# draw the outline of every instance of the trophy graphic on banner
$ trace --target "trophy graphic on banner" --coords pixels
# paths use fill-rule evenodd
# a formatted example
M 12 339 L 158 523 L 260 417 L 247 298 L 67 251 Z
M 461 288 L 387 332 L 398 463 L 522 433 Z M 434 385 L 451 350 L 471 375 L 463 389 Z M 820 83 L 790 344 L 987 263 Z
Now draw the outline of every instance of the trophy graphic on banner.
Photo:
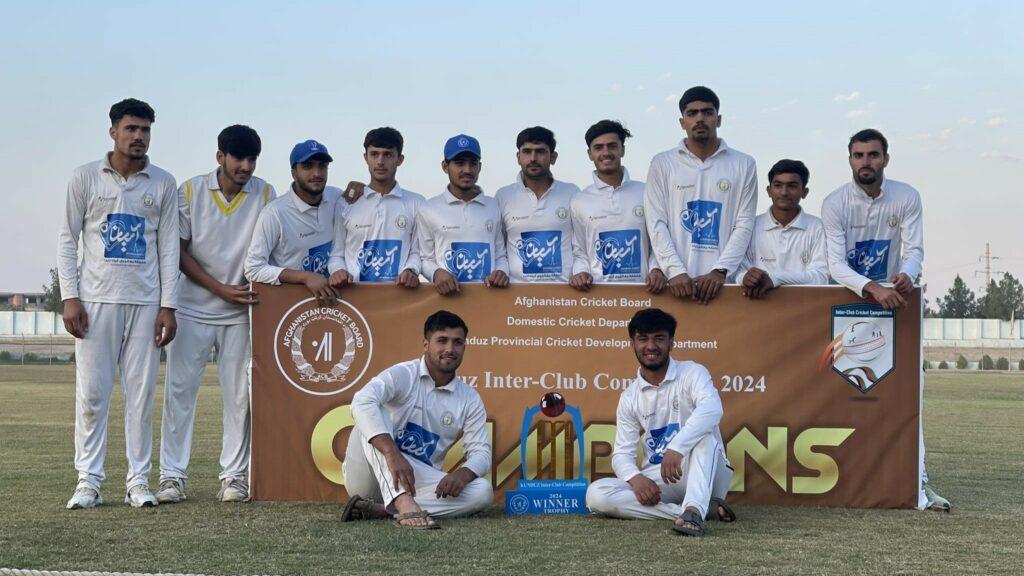
M 584 514 L 589 512 L 584 502 L 588 484 L 585 478 L 585 463 L 586 459 L 583 420 L 578 407 L 568 405 L 561 393 L 549 392 L 543 396 L 539 405 L 526 408 L 524 413 L 520 439 L 521 479 L 516 490 L 505 492 L 505 513 L 511 515 L 534 514 Z M 536 477 L 532 479 L 528 478 L 529 462 L 529 441 L 531 426 L 538 413 L 543 417 L 537 422 L 535 451 Z M 575 456 L 578 452 L 579 457 L 575 478 L 571 478 Z M 555 419 L 567 412 L 572 420 Z M 559 478 L 560 473 L 567 478 Z

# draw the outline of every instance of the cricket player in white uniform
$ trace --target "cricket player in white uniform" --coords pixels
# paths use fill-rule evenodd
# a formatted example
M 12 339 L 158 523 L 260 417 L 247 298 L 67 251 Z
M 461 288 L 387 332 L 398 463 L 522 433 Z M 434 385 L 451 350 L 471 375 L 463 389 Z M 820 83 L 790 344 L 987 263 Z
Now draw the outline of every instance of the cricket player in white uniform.
M 753 158 L 729 147 L 716 135 L 722 121 L 718 97 L 708 88 L 699 86 L 686 90 L 678 104 L 682 115 L 680 123 L 687 136 L 678 147 L 656 155 L 652 160 L 646 183 L 645 212 L 652 248 L 669 281 L 669 289 L 674 296 L 688 298 L 706 304 L 716 297 L 725 281 L 734 275 L 744 256 L 751 237 L 756 211 L 757 193 L 756 165 Z
M 426 201 L 418 211 L 416 226 L 423 276 L 431 280 L 440 295 L 458 294 L 462 282 L 482 283 L 489 287 L 504 288 L 509 284 L 509 269 L 500 210 L 496 200 L 485 195 L 477 185 L 481 167 L 481 152 L 479 142 L 473 137 L 462 134 L 449 138 L 444 148 L 444 159 L 441 164 L 442 170 L 448 175 L 449 183 L 443 193 Z
M 421 263 L 416 240 L 416 215 L 425 201 L 424 197 L 401 187 L 396 180 L 397 169 L 404 161 L 402 136 L 395 128 L 383 127 L 370 130 L 364 138 L 364 159 L 370 171 L 370 185 L 361 189 L 361 195 L 350 204 L 342 204 L 342 225 L 336 226 L 329 266 L 332 282 L 337 283 L 340 277 L 339 270 L 346 270 L 345 275 L 355 282 L 387 282 L 410 288 L 418 288 Z
M 225 502 L 248 501 L 248 471 L 250 436 L 248 373 L 250 350 L 248 306 L 256 300 L 244 277 L 244 260 L 260 211 L 277 195 L 269 184 L 253 175 L 261 148 L 259 135 L 249 126 L 233 125 L 222 130 L 218 137 L 217 169 L 186 181 L 178 189 L 181 247 L 181 275 L 179 283 L 178 335 L 168 348 L 160 454 L 160 485 L 156 497 L 161 504 L 180 502 L 186 499 L 185 489 L 199 384 L 211 352 L 216 346 L 218 375 L 223 400 L 223 427 L 219 499 Z
M 293 181 L 287 193 L 271 201 L 259 215 L 246 258 L 244 268 L 245 276 L 250 282 L 277 285 L 285 283 L 305 285 L 316 298 L 325 301 L 334 301 L 340 293 L 328 283 L 328 263 L 331 252 L 336 222 L 341 226 L 341 192 L 338 188 L 326 186 L 329 163 L 333 161 L 324 145 L 314 140 L 307 140 L 296 145 L 290 155 Z M 340 269 L 337 286 L 344 286 L 350 280 L 347 271 Z
M 913 291 L 915 280 L 921 273 L 924 254 L 922 204 L 918 191 L 907 184 L 885 178 L 884 171 L 889 162 L 888 141 L 878 130 L 866 129 L 853 134 L 848 144 L 848 157 L 853 179 L 828 195 L 823 203 L 822 218 L 825 231 L 829 270 L 834 279 L 861 297 L 870 297 L 886 309 L 904 308 L 906 303 L 904 296 Z M 922 429 L 920 445 L 921 490 L 919 496 L 919 507 L 943 511 L 950 511 L 950 503 L 930 488 L 925 467 L 925 450 Z M 924 375 L 922 370 L 921 377 L 922 392 Z
M 175 336 L 179 250 L 176 184 L 172 175 L 150 163 L 147 155 L 155 113 L 147 103 L 128 98 L 112 106 L 109 113 L 114 150 L 99 160 L 75 169 L 68 187 L 65 213 L 59 235 L 57 258 L 65 329 L 76 338 L 75 464 L 79 481 L 67 509 L 91 508 L 103 502 L 100 493 L 103 480 L 109 406 L 118 368 L 125 397 L 125 434 L 128 465 L 125 502 L 136 508 L 158 504 L 147 485 L 152 453 L 152 412 L 160 352 Z
M 687 536 L 703 536 L 705 519 L 714 518 L 729 522 L 735 521 L 736 514 L 724 501 L 732 475 L 719 428 L 723 407 L 709 372 L 701 365 L 691 361 L 678 361 L 671 358 L 676 322 L 672 316 L 658 309 L 644 309 L 635 314 L 628 327 L 635 354 L 640 365 L 636 379 L 620 396 L 616 417 L 616 439 L 612 457 L 612 466 L 616 477 L 594 481 L 587 490 L 587 505 L 593 512 L 624 519 L 666 519 L 674 521 L 673 529 Z M 642 468 L 637 466 L 637 444 L 643 440 Z
M 588 291 L 595 282 L 645 283 L 651 293 L 660 293 L 668 283 L 650 249 L 643 204 L 645 182 L 631 180 L 621 161 L 625 153 L 625 140 L 632 135 L 618 121 L 602 120 L 589 128 L 585 134 L 589 157 L 594 164 L 593 183 L 572 199 L 570 210 L 573 230 L 573 275 L 569 284 L 578 290 Z
M 424 354 L 419 358 L 397 364 L 385 370 L 354 395 L 351 407 L 356 426 L 351 432 L 343 467 L 346 489 L 352 497 L 343 514 L 343 520 L 394 516 L 396 525 L 409 528 L 438 528 L 432 517 L 453 517 L 474 514 L 492 504 L 493 488 L 485 477 L 492 465 L 491 446 L 486 426 L 487 415 L 480 396 L 456 374 L 464 354 L 468 329 L 463 320 L 456 315 L 442 310 L 431 315 L 424 324 Z M 463 465 L 446 474 L 442 468 L 447 452 L 461 435 L 466 456 Z
M 572 265 L 572 223 L 570 215 L 570 202 L 579 189 L 576 185 L 555 180 L 550 169 L 557 162 L 556 141 L 553 133 L 547 128 L 536 126 L 522 130 L 517 137 L 517 149 L 516 158 L 521 170 L 515 182 L 498 190 L 495 195 L 500 207 L 505 234 L 507 255 L 512 283 L 539 282 L 568 282 Z
M 769 171 L 767 193 L 772 202 L 770 208 L 756 218 L 752 238 L 745 257 L 736 275 L 736 279 L 743 287 L 744 295 L 751 298 L 760 298 L 776 287 L 783 285 L 823 285 L 829 282 L 824 232 L 821 220 L 803 210 L 799 203 L 808 193 L 809 169 L 800 161 L 785 159 L 776 163 Z

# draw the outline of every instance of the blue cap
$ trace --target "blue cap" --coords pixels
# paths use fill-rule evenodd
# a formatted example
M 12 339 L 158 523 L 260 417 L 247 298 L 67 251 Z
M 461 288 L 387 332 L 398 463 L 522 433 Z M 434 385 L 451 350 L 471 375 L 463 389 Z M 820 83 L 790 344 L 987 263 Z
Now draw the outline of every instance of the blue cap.
M 470 136 L 464 134 L 460 134 L 448 139 L 444 148 L 444 160 L 449 161 L 458 155 L 464 152 L 468 152 L 474 155 L 478 158 L 481 158 L 481 149 L 478 140 Z
M 293 166 L 298 163 L 304 162 L 314 156 L 325 156 L 328 162 L 334 161 L 329 154 L 327 148 L 322 144 L 314 140 L 307 140 L 295 145 L 290 155 L 290 165 Z

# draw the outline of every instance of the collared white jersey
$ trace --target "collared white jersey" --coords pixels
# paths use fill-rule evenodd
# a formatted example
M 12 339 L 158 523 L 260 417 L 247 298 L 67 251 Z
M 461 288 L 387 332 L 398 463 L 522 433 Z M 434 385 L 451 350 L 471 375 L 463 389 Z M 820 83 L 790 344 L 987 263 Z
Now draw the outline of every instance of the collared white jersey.
M 501 227 L 501 213 L 496 200 L 481 193 L 467 202 L 458 199 L 446 188 L 443 194 L 429 199 L 423 204 L 417 215 L 417 235 L 423 275 L 430 282 L 436 270 L 443 269 L 449 272 L 460 282 L 481 282 L 495 270 L 501 270 L 507 274 L 509 270 L 504 237 Z
M 777 222 L 770 209 L 755 218 L 753 235 L 742 264 L 735 276 L 735 282 L 742 283 L 745 273 L 752 268 L 759 268 L 767 272 L 774 285 L 823 285 L 829 283 L 829 278 L 823 225 L 820 219 L 801 210 L 794 220 L 784 226 Z
M 409 269 L 418 274 L 421 268 L 419 252 L 416 242 L 416 215 L 425 200 L 423 196 L 402 188 L 397 185 L 386 195 L 366 187 L 363 195 L 351 205 L 341 202 L 341 225 L 336 226 L 329 267 L 331 273 L 345 268 L 356 282 L 395 282 L 402 271 Z
M 640 472 L 636 463 L 637 442 L 642 438 L 644 449 L 642 463 L 644 467 L 661 463 L 666 449 L 671 449 L 685 456 L 706 434 L 712 434 L 723 445 L 719 427 L 723 412 L 721 401 L 710 374 L 704 366 L 691 361 L 678 361 L 670 358 L 670 364 L 664 380 L 657 387 L 645 381 L 638 370 L 637 377 L 620 396 L 616 417 L 616 439 L 612 457 L 612 467 L 617 477 L 627 481 Z
M 574 197 L 571 203 L 571 212 L 573 227 L 573 250 L 574 260 L 572 274 L 588 272 L 596 282 L 644 283 L 649 270 L 657 267 L 656 259 L 652 258 L 644 213 L 644 182 L 630 179 L 628 171 L 624 168 L 622 184 L 617 189 L 599 179 L 596 172 L 592 173 L 594 182 Z
M 145 168 L 126 179 L 115 171 L 106 154 L 103 159 L 81 166 L 75 170 L 68 184 L 64 217 L 59 232 L 57 257 L 60 286 L 63 300 L 77 298 L 89 302 L 135 304 L 156 304 L 168 308 L 177 308 L 177 289 L 180 249 L 176 186 L 173 176 L 146 160 Z
M 884 178 L 879 197 L 872 199 L 853 181 L 839 187 L 827 196 L 822 206 L 822 218 L 826 236 L 829 270 L 834 280 L 863 296 L 863 287 L 871 281 L 886 282 L 899 273 L 906 273 L 913 282 L 921 274 L 924 252 L 922 206 L 919 191 L 904 183 Z
M 334 236 L 335 219 L 340 217 L 341 189 L 329 186 L 325 188 L 319 205 L 311 206 L 298 197 L 290 185 L 288 192 L 271 201 L 260 213 L 245 262 L 245 277 L 252 282 L 280 285 L 279 276 L 284 269 L 308 271 L 328 276 L 328 262 Z
M 515 283 L 538 282 L 568 282 L 572 265 L 572 222 L 570 216 L 570 203 L 579 190 L 576 185 L 555 180 L 551 186 L 540 198 L 524 184 L 522 172 L 515 182 L 496 191 L 495 198 L 499 205 L 504 228 L 511 281 Z
M 703 275 L 715 269 L 726 268 L 730 277 L 740 265 L 749 243 L 756 213 L 757 193 L 756 163 L 752 157 L 730 148 L 720 139 L 719 149 L 703 162 L 685 147 L 685 139 L 678 147 L 658 154 L 652 160 L 646 183 L 645 211 L 652 249 L 668 279 L 685 272 L 691 277 Z
M 209 275 L 223 284 L 238 285 L 245 283 L 244 266 L 246 255 L 260 211 L 276 196 L 273 186 L 253 176 L 229 203 L 222 193 L 218 179 L 219 169 L 185 181 L 178 189 L 178 202 L 180 238 L 189 241 L 187 251 Z M 207 324 L 239 324 L 248 322 L 248 306 L 229 303 L 218 297 L 182 273 L 179 282 L 179 306 L 176 314 Z
M 437 387 L 428 372 L 423 357 L 394 365 L 372 379 L 354 395 L 350 408 L 358 431 L 368 441 L 381 434 L 389 434 L 393 437 L 401 452 L 441 471 L 448 450 L 456 442 L 461 431 L 466 457 L 464 466 L 482 478 L 491 470 L 491 444 L 486 425 L 486 411 L 478 393 L 458 376 L 446 385 Z

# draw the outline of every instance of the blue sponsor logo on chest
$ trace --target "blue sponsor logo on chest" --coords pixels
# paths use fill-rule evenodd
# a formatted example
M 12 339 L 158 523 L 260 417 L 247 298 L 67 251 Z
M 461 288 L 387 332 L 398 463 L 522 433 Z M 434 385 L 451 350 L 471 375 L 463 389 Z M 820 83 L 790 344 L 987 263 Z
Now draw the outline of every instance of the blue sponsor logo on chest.
M 522 233 L 520 239 L 515 242 L 515 246 L 522 261 L 524 275 L 562 273 L 561 248 L 561 231 L 528 231 Z
M 396 280 L 398 276 L 402 244 L 401 240 L 392 240 L 382 239 L 365 241 L 358 255 L 360 270 L 360 281 L 367 282 L 384 282 Z
M 109 213 L 106 221 L 101 223 L 99 227 L 104 248 L 104 258 L 126 261 L 140 262 L 145 260 L 147 247 L 145 236 L 145 219 L 136 215 L 120 213 Z
M 597 256 L 601 263 L 603 275 L 637 275 L 641 273 L 641 264 L 642 250 L 640 233 L 638 229 L 599 232 L 596 247 Z
M 328 276 L 328 262 L 332 246 L 332 242 L 329 242 L 310 248 L 307 255 L 302 262 L 303 271 L 313 272 L 324 276 Z
M 854 249 L 847 252 L 848 265 L 858 273 L 874 281 L 885 280 L 887 275 L 890 245 L 890 240 L 868 240 L 856 242 Z
M 398 431 L 396 438 L 396 442 L 401 452 L 432 466 L 431 457 L 437 447 L 440 436 L 412 422 L 408 422 L 402 430 Z
M 651 430 L 649 434 L 644 440 L 646 446 L 652 452 L 649 461 L 652 464 L 658 464 L 662 462 L 666 450 L 670 442 L 680 429 L 679 423 L 672 423 L 662 428 Z
M 455 276 L 459 282 L 476 282 L 481 281 L 491 273 L 491 252 L 489 244 L 482 242 L 452 242 L 450 249 L 445 254 L 445 263 L 447 270 Z
M 720 231 L 720 225 L 722 217 L 722 203 L 704 200 L 687 201 L 687 208 L 683 210 L 680 216 L 681 225 L 691 236 L 691 245 L 714 247 L 719 247 Z

